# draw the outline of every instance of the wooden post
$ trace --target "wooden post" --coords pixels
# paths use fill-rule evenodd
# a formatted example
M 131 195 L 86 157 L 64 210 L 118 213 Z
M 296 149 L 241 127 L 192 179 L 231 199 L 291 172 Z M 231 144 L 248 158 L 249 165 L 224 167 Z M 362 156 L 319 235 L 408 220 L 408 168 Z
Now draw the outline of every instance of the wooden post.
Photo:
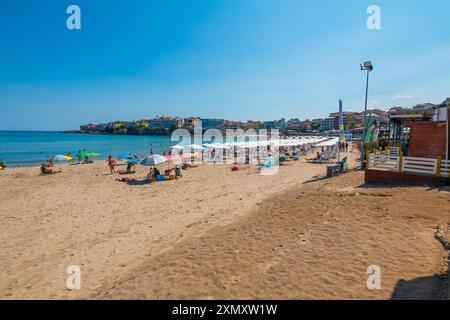
M 369 169 L 370 158 L 370 154 L 369 150 L 366 150 L 366 169 Z
M 441 174 L 441 170 L 442 158 L 440 155 L 437 159 L 436 164 L 437 168 L 436 166 L 436 177 L 439 178 L 440 178 Z
M 403 153 L 404 152 L 400 151 L 399 156 L 399 163 L 398 172 L 400 172 L 400 174 L 403 170 Z

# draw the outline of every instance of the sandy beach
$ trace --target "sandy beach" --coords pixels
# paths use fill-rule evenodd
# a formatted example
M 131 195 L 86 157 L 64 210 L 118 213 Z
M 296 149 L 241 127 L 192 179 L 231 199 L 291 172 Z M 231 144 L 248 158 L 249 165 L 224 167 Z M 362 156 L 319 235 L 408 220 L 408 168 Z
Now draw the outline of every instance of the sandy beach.
M 301 161 L 290 161 L 274 176 L 260 176 L 254 166 L 244 166 L 242 171 L 232 172 L 229 165 L 204 165 L 184 172 L 183 179 L 145 185 L 130 185 L 115 180 L 103 161 L 88 165 L 62 165 L 62 173 L 50 176 L 39 176 L 39 168 L 19 168 L 0 172 L 0 215 L 1 219 L 0 250 L 0 299 L 76 299 L 80 298 L 125 299 L 371 299 L 441 297 L 442 280 L 446 271 L 444 249 L 433 237 L 435 226 L 446 228 L 450 215 L 448 191 L 423 187 L 363 187 L 362 172 L 350 173 L 334 179 L 323 179 L 326 167 Z M 383 271 L 382 289 L 373 291 L 366 289 L 367 267 L 372 264 L 379 265 Z M 77 264 L 81 269 L 81 290 L 66 290 L 66 267 Z M 148 169 L 140 167 L 135 177 L 143 178 Z M 356 165 L 355 154 L 349 153 L 351 165 Z
M 229 165 L 205 165 L 185 171 L 183 179 L 147 185 L 132 186 L 115 180 L 120 176 L 110 174 L 105 161 L 88 165 L 62 165 L 62 173 L 51 176 L 40 176 L 37 167 L 11 169 L 0 173 L 0 212 L 2 232 L 0 236 L 0 291 L 1 298 L 76 298 L 88 296 L 100 286 L 112 281 L 145 259 L 174 246 L 183 239 L 200 235 L 214 227 L 224 226 L 245 216 L 259 201 L 323 173 L 325 168 L 319 165 L 311 165 L 304 162 L 289 162 L 276 176 L 261 176 L 255 166 L 244 166 L 242 171 L 232 172 Z M 82 272 L 82 290 L 68 291 L 65 287 L 66 269 L 70 265 L 80 265 Z M 141 166 L 133 177 L 144 178 L 149 169 Z M 166 169 L 168 164 L 163 164 L 159 168 Z

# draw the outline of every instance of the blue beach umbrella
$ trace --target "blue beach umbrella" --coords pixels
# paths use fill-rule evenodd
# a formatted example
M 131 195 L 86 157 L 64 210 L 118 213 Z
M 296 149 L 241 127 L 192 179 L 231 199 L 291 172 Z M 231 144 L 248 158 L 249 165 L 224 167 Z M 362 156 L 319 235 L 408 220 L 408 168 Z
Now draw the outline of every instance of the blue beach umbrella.
M 128 161 L 127 162 L 127 163 L 134 164 L 141 163 L 142 161 L 142 159 L 138 158 L 134 159 L 132 159 Z
M 131 159 L 132 157 L 132 155 L 130 154 L 121 154 L 117 157 L 120 159 Z

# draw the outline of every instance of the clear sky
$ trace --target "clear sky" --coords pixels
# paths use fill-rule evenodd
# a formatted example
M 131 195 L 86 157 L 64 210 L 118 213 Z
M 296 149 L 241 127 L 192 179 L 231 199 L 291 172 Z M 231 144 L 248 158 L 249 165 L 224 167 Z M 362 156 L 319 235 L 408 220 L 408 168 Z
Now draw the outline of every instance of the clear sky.
M 409 106 L 422 102 L 440 103 L 450 94 L 450 0 L 372 0 L 326 0 L 313 1 L 291 0 L 59 0 L 13 0 L 0 2 L 0 130 L 55 130 L 76 129 L 80 124 L 146 118 L 161 115 L 197 116 L 243 120 L 269 120 L 282 118 L 317 118 L 338 110 L 338 98 L 344 99 L 344 109 L 351 111 L 363 110 L 365 75 L 359 69 L 359 63 L 371 58 L 376 68 L 371 75 L 369 106 L 387 109 L 394 105 Z M 68 30 L 66 26 L 66 8 L 74 3 L 81 8 L 81 30 Z M 381 9 L 382 30 L 369 30 L 366 25 L 367 7 L 376 3 Z

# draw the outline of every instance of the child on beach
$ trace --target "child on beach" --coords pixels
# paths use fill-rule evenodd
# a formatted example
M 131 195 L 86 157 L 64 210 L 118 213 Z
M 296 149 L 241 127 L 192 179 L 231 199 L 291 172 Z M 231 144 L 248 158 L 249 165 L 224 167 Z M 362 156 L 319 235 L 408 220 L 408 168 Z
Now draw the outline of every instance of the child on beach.
M 111 174 L 115 174 L 115 168 L 116 162 L 112 157 L 111 155 L 110 155 L 107 160 L 108 165 L 110 169 Z

